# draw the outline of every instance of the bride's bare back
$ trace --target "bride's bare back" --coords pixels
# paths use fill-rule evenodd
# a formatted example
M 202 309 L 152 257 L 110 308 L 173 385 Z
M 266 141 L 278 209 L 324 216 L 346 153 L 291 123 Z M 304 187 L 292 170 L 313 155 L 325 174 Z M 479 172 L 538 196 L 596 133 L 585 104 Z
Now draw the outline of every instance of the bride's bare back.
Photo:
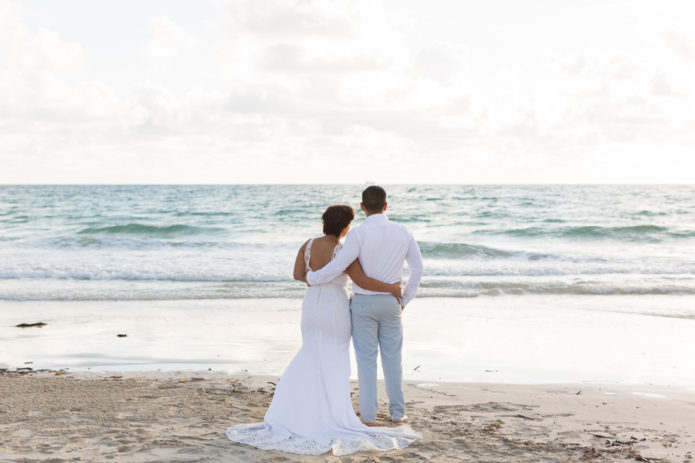
M 315 238 L 312 243 L 310 256 L 309 267 L 314 271 L 321 269 L 332 260 L 335 247 L 339 244 L 338 240 L 333 237 L 323 236 L 324 237 Z

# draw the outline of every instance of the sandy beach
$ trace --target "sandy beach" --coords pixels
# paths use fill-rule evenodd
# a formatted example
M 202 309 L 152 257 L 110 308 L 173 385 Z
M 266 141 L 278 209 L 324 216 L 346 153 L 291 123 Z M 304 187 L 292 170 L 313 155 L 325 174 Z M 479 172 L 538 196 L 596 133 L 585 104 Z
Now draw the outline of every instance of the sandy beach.
M 695 391 L 687 388 L 593 384 L 549 385 L 475 384 L 435 382 L 426 383 L 408 382 L 405 387 L 411 426 L 424 436 L 408 449 L 383 453 L 363 453 L 339 458 L 328 454 L 312 457 L 262 451 L 227 441 L 223 431 L 232 424 L 261 421 L 278 377 L 226 375 L 221 373 L 161 372 L 79 373 L 44 371 L 24 373 L 3 369 L 0 378 L 0 460 L 11 462 L 48 461 L 118 461 L 141 462 L 188 461 L 457 461 L 535 462 L 612 461 L 690 462 L 695 454 Z M 381 402 L 379 424 L 387 425 L 386 406 Z M 353 401 L 357 400 L 356 387 L 353 383 Z
M 405 224 L 418 240 L 427 268 L 418 295 L 404 312 L 403 374 L 411 426 L 424 437 L 403 451 L 309 458 L 275 452 L 263 452 L 227 441 L 224 431 L 231 425 L 262 421 L 275 384 L 300 347 L 303 285 L 290 278 L 297 248 L 320 229 L 320 212 L 329 204 L 357 204 L 361 185 L 209 186 L 16 186 L 0 188 L 0 445 L 0 462 L 65 461 L 169 462 L 174 461 L 348 461 L 595 462 L 615 461 L 692 462 L 695 449 L 695 263 L 693 259 L 695 196 L 693 186 L 390 186 L 390 219 Z M 379 424 L 388 425 L 383 401 Z M 351 380 L 357 379 L 353 352 Z

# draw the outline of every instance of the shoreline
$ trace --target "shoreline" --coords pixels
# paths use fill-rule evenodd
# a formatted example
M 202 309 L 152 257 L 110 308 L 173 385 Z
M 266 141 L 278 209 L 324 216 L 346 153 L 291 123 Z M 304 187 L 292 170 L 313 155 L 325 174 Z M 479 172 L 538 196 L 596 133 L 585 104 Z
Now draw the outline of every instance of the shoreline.
M 695 307 L 695 297 L 599 296 L 581 297 L 523 296 L 503 296 L 485 299 L 433 298 L 416 299 L 404 311 L 403 371 L 405 380 L 521 384 L 606 383 L 694 386 L 695 366 L 692 360 L 695 344 L 692 334 L 695 319 L 654 316 L 667 310 L 680 313 Z M 280 375 L 301 346 L 301 299 L 239 299 L 230 301 L 193 301 L 31 302 L 0 302 L 0 337 L 6 341 L 0 367 L 64 368 L 73 371 L 163 370 L 222 371 L 231 374 Z M 16 324 L 46 322 L 44 327 L 18 328 Z M 357 368 L 351 353 L 353 380 Z
M 490 461 L 509 462 L 532 461 L 626 461 L 691 462 L 695 454 L 695 388 L 645 385 L 602 384 L 513 384 L 406 381 L 404 385 L 410 425 L 424 437 L 406 449 L 382 453 L 365 452 L 339 458 L 328 454 L 311 457 L 259 450 L 227 441 L 224 430 L 234 424 L 262 421 L 278 376 L 227 375 L 221 372 L 162 371 L 84 372 L 34 372 L 19 374 L 0 371 L 0 395 L 6 404 L 0 412 L 0 461 L 23 461 L 122 460 L 137 462 L 170 461 L 308 461 L 395 461 L 434 459 L 438 461 Z M 378 423 L 387 424 L 384 385 L 380 380 Z M 357 386 L 352 381 L 353 403 L 357 401 Z

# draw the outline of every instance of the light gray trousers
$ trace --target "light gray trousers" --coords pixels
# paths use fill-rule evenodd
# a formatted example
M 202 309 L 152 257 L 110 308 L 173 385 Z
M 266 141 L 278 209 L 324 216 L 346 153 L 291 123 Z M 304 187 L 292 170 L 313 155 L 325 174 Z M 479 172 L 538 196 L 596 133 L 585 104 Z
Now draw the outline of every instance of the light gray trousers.
M 366 295 L 356 294 L 351 298 L 350 306 L 352 325 L 352 337 L 357 360 L 361 419 L 365 422 L 375 422 L 378 407 L 377 396 L 377 352 L 381 352 L 381 361 L 389 403 L 389 409 L 392 420 L 401 420 L 406 412 L 402 384 L 402 359 L 401 352 L 403 341 L 403 334 L 401 318 L 401 307 L 392 295 Z

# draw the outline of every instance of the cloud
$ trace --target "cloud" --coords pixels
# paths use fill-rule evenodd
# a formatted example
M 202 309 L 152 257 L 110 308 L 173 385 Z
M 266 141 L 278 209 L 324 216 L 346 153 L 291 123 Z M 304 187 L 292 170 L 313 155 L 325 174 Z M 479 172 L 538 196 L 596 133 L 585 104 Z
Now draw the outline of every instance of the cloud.
M 689 60 L 695 60 L 695 46 L 685 35 L 675 31 L 668 31 L 666 34 L 666 41 L 671 49 L 684 59 Z
M 158 62 L 170 60 L 183 51 L 192 49 L 199 43 L 199 39 L 193 34 L 187 31 L 168 17 L 159 16 L 154 18 L 150 22 L 149 27 L 151 36 L 143 48 L 140 52 L 141 56 L 148 62 Z
M 461 11 L 461 3 L 451 2 L 447 11 L 428 10 L 424 18 L 409 4 L 373 1 L 326 1 L 216 0 L 210 12 L 192 8 L 188 13 L 143 8 L 141 23 L 124 24 L 121 55 L 140 57 L 106 69 L 112 58 L 103 43 L 93 44 L 95 37 L 64 30 L 37 10 L 24 14 L 30 4 L 0 0 L 0 86 L 7 91 L 0 93 L 0 182 L 279 182 L 364 181 L 362 172 L 372 169 L 380 181 L 464 182 L 594 180 L 592 161 L 617 166 L 606 161 L 611 149 L 633 152 L 651 168 L 660 145 L 682 154 L 695 143 L 694 82 L 689 34 L 667 22 L 652 25 L 645 38 L 616 33 L 582 32 L 594 13 L 577 18 L 577 31 L 550 37 L 541 30 L 518 35 L 516 15 L 505 16 L 493 31 L 481 26 L 474 10 Z M 605 14 L 640 14 L 626 1 L 606 10 Z M 635 169 L 625 168 L 615 178 L 628 178 Z M 456 28 L 440 26 L 455 18 Z M 649 169 L 639 169 L 642 180 Z
M 653 77 L 651 81 L 651 91 L 653 95 L 660 96 L 676 96 L 671 83 L 662 73 L 656 72 Z
M 470 52 L 467 46 L 452 44 L 444 42 L 438 42 L 425 47 L 417 51 L 413 58 L 413 71 L 432 79 L 446 84 L 450 83 L 453 79 L 460 76 L 462 71 L 466 70 L 470 59 Z
M 350 2 L 307 0 L 292 0 L 288 1 L 274 0 L 257 0 L 252 2 L 246 1 L 229 2 L 230 12 L 242 30 L 255 36 L 267 37 L 273 40 L 291 38 L 322 37 L 340 37 L 354 34 L 362 12 L 366 3 L 362 0 Z
M 333 73 L 342 73 L 360 70 L 372 70 L 384 67 L 387 63 L 380 62 L 378 58 L 372 56 L 368 53 L 361 54 L 359 50 L 352 50 L 348 53 L 343 53 L 343 57 L 335 54 L 326 54 L 322 56 L 310 56 L 310 51 L 295 45 L 282 44 L 270 46 L 264 49 L 258 60 L 258 67 L 263 70 L 274 72 L 299 72 L 312 73 L 316 72 Z
M 56 32 L 42 27 L 33 30 L 22 22 L 22 10 L 17 3 L 0 0 L 0 85 L 4 90 L 0 95 L 0 121 L 12 127 L 20 120 L 25 128 L 33 123 L 63 125 L 67 119 L 74 121 L 104 117 L 108 118 L 117 105 L 115 93 L 103 83 L 79 77 L 88 69 L 88 56 L 82 44 L 66 39 Z M 0 155 L 5 146 L 0 144 Z

